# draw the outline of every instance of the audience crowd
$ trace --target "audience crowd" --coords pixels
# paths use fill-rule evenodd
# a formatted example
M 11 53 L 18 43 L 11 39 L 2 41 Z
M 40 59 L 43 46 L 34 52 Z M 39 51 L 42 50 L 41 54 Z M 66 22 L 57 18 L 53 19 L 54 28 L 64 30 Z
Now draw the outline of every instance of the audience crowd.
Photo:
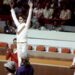
M 75 1 L 73 0 L 43 0 L 45 1 L 41 0 L 33 0 L 33 5 L 34 3 L 33 9 L 33 13 L 31 23 L 30 28 L 34 29 L 45 30 L 50 30 L 63 31 L 63 30 L 62 26 L 66 26 L 64 25 L 71 26 L 75 26 L 75 20 L 74 22 L 75 16 Z M 5 18 L 7 19 L 6 22 L 6 26 L 4 28 L 4 32 L 7 33 L 15 33 L 16 28 L 13 22 L 12 21 L 10 14 L 10 8 L 9 3 L 5 0 L 1 0 L 0 3 L 0 15 L 6 16 L 8 15 L 10 16 L 10 20 L 9 18 Z M 27 14 L 28 16 L 28 9 L 27 0 L 14 0 L 15 4 L 14 8 L 17 15 L 20 15 L 21 13 L 26 16 Z M 8 19 L 10 23 L 8 25 Z

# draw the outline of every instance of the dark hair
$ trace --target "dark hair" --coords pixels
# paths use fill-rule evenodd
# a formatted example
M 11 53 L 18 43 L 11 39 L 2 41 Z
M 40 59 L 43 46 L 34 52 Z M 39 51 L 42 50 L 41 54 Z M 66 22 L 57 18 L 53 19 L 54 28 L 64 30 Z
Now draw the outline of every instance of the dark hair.
M 25 16 L 22 14 L 18 14 L 17 16 L 19 20 L 19 17 L 23 17 L 21 18 L 25 19 Z
M 22 59 L 22 63 L 26 66 L 29 66 L 30 65 L 29 58 L 25 58 L 27 59 Z
M 14 38 L 13 41 L 18 39 Z

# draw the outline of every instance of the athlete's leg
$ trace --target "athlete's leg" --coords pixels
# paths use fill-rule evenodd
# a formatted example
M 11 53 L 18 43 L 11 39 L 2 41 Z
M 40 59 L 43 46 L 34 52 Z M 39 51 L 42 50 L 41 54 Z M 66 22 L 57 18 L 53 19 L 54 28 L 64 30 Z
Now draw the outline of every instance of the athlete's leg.
M 27 43 L 22 43 L 22 53 L 24 53 L 27 57 Z
M 18 63 L 19 68 L 21 64 L 21 57 L 20 57 L 22 49 L 21 43 L 17 43 L 17 51 Z

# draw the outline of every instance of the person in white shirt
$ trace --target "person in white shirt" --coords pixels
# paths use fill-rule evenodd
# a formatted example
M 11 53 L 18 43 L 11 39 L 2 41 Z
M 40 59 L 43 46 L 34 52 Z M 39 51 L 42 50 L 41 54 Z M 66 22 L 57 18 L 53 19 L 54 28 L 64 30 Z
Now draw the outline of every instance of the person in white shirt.
M 54 9 L 52 5 L 51 7 L 48 5 L 46 5 L 44 11 L 43 9 L 43 14 L 44 18 L 48 19 L 52 19 L 54 11 Z
M 15 12 L 13 8 L 14 2 L 12 2 L 14 1 L 10 2 L 11 11 L 11 15 L 15 24 L 17 27 L 16 33 L 17 43 L 17 49 L 18 61 L 18 65 L 19 67 L 21 63 L 21 59 L 20 55 L 21 53 L 25 53 L 27 57 L 27 32 L 30 24 L 32 12 L 32 7 L 33 5 L 31 1 L 28 2 L 29 8 L 30 6 L 28 17 L 26 23 L 25 22 L 22 16 L 19 16 L 19 21 L 17 18 Z
M 60 14 L 59 18 L 63 20 L 67 20 L 71 19 L 71 11 L 64 6 L 60 13 Z
M 40 4 L 38 4 L 33 10 L 33 14 L 37 17 L 35 18 L 40 18 L 42 16 L 43 12 L 43 8 L 40 7 Z

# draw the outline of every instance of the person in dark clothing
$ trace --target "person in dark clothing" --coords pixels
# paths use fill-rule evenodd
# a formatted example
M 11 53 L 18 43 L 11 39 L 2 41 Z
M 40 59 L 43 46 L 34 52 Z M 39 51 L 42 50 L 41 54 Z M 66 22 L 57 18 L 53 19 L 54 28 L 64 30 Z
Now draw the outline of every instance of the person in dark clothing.
M 10 33 L 10 27 L 9 29 L 10 25 L 10 22 L 8 21 L 7 20 L 6 25 L 4 28 L 4 33 Z
M 25 56 L 23 52 L 21 57 L 22 61 L 21 65 L 16 71 L 16 75 L 33 75 L 34 73 L 34 71 L 32 65 L 30 64 L 28 56 Z
M 4 33 L 9 34 L 15 34 L 16 33 L 15 30 L 16 32 L 16 27 L 12 25 L 12 24 L 8 19 L 6 22 L 6 26 L 4 28 Z

